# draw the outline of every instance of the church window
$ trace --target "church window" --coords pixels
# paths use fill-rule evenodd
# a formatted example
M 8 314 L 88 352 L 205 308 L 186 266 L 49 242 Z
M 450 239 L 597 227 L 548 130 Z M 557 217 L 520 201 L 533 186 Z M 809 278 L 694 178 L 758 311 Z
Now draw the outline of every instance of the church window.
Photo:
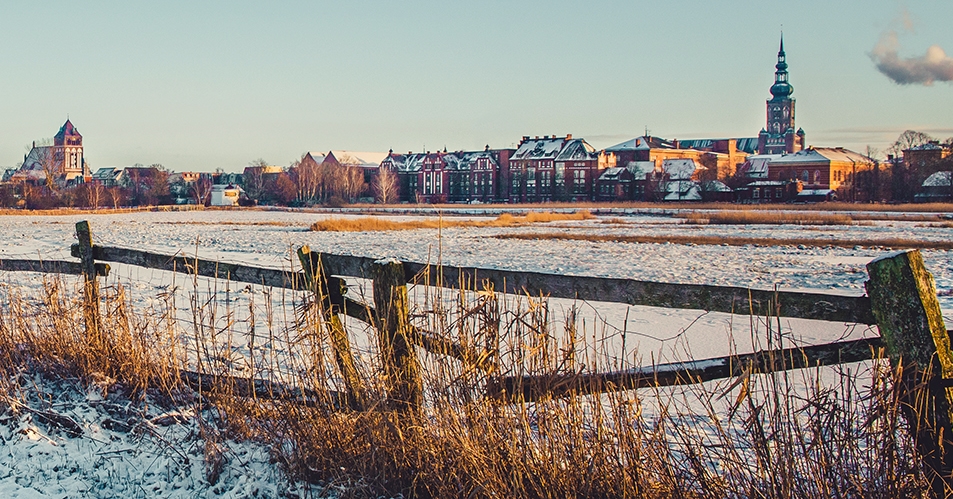
M 805 183 L 809 182 L 809 172 L 806 170 L 805 170 L 802 175 L 802 179 Z

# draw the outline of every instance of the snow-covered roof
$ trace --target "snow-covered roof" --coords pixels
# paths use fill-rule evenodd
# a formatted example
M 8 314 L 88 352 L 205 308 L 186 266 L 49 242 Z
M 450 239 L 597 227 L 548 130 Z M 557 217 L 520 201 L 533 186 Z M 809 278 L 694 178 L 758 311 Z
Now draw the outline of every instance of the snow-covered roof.
M 773 187 L 785 186 L 790 182 L 777 180 L 773 181 L 763 180 L 761 181 L 756 181 L 746 184 L 746 187 L 764 187 L 762 186 Z
M 621 167 L 612 167 L 604 170 L 597 180 L 602 181 L 612 181 L 617 180 L 622 173 L 627 168 Z
M 378 167 L 384 159 L 388 156 L 388 153 L 370 152 L 362 152 L 343 150 L 333 150 L 328 153 L 328 156 L 333 156 L 340 164 L 344 165 L 368 167 Z
M 661 183 L 660 188 L 664 194 L 663 199 L 666 201 L 699 201 L 702 199 L 700 186 L 697 182 L 686 180 L 678 180 L 674 181 L 666 181 Z
M 112 180 L 121 173 L 121 170 L 115 167 L 102 167 L 98 169 L 92 174 L 92 178 L 98 180 Z
M 566 137 L 545 137 L 541 138 L 527 139 L 521 142 L 518 148 L 511 157 L 512 160 L 545 159 L 555 159 L 562 150 L 566 141 Z
M 828 189 L 805 189 L 798 193 L 798 197 L 819 196 L 828 196 L 835 191 Z
M 873 160 L 861 154 L 842 148 L 818 148 L 812 147 L 795 153 L 783 155 L 779 158 L 772 160 L 771 163 L 778 166 L 782 166 L 786 164 L 821 163 L 826 163 L 835 161 L 844 162 L 850 162 L 860 164 L 865 164 L 873 161 Z
M 582 139 L 570 139 L 565 145 L 559 153 L 555 160 L 560 161 L 583 160 L 595 159 L 596 157 L 594 148 Z
M 607 152 L 613 152 L 631 150 L 645 150 L 653 148 L 662 148 L 671 149 L 675 147 L 671 142 L 658 137 L 646 136 L 641 136 L 626 141 L 607 148 L 604 150 Z
M 391 154 L 380 163 L 382 164 L 389 163 L 393 170 L 399 172 L 413 172 L 421 170 L 423 162 L 427 155 L 426 153 L 410 153 L 406 154 Z
M 656 165 L 654 161 L 633 161 L 627 163 L 626 168 L 630 170 L 637 179 L 645 179 L 646 175 L 654 172 L 656 168 Z
M 951 184 L 951 171 L 939 171 L 932 174 L 923 181 L 922 187 L 949 187 Z
M 322 163 L 326 160 L 327 156 L 324 152 L 316 151 L 309 151 L 305 156 L 310 156 L 313 161 L 318 164 Z
M 703 191 L 710 192 L 732 192 L 732 189 L 727 185 L 725 183 L 718 180 L 711 180 L 702 182 L 701 187 Z
M 761 154 L 748 156 L 745 163 L 740 168 L 743 174 L 749 178 L 767 178 L 769 173 L 769 166 L 771 162 L 782 157 L 780 154 Z
M 709 150 L 714 149 L 716 142 L 726 142 L 730 140 L 734 140 L 736 144 L 736 149 L 741 152 L 752 154 L 757 150 L 758 142 L 758 137 L 748 137 L 746 138 L 720 138 L 690 139 L 678 140 L 679 148 L 686 149 Z
M 936 142 L 932 141 L 926 143 L 915 146 L 904 150 L 907 151 L 915 151 L 936 150 L 941 150 L 944 148 Z
M 686 158 L 680 158 L 676 159 L 667 159 L 663 160 L 662 167 L 663 172 L 668 175 L 669 180 L 689 180 L 696 171 L 700 169 L 706 169 L 695 163 L 694 159 Z

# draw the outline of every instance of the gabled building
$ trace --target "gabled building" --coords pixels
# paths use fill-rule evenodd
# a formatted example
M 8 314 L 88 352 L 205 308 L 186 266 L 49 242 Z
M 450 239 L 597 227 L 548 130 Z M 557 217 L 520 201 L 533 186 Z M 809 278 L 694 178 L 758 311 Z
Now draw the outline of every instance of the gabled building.
M 876 165 L 876 161 L 866 156 L 840 147 L 830 148 L 811 147 L 793 154 L 786 154 L 769 162 L 769 180 L 800 180 L 804 190 L 799 194 L 802 198 L 809 196 L 815 199 L 831 199 L 831 194 L 840 199 L 850 201 L 857 199 L 855 179 L 858 173 L 871 169 Z
M 570 200 L 577 201 L 593 199 L 599 168 L 598 156 L 594 148 L 582 139 L 573 138 L 571 134 L 564 137 L 548 136 L 531 138 L 525 135 L 516 150 L 510 158 L 508 174 L 509 202 L 542 202 L 556 200 Z
M 421 177 L 422 161 L 427 153 L 417 153 L 409 152 L 406 154 L 396 154 L 391 150 L 388 155 L 380 164 L 381 169 L 385 168 L 397 174 L 398 184 L 398 200 L 401 202 L 412 203 L 416 203 L 420 194 L 419 187 Z
M 690 159 L 704 166 L 708 180 L 724 180 L 734 175 L 737 168 L 744 163 L 753 143 L 753 139 L 714 139 L 668 140 L 652 136 L 637 137 L 605 149 L 599 153 L 599 169 L 625 166 L 634 161 L 649 161 L 655 163 L 657 169 L 661 169 L 664 161 L 668 159 Z M 737 146 L 739 141 L 745 145 L 746 150 L 740 150 Z
M 48 182 L 48 177 L 53 177 L 49 181 L 54 181 L 62 184 L 82 182 L 88 179 L 91 175 L 84 159 L 83 146 L 83 137 L 68 119 L 54 137 L 52 146 L 38 146 L 34 142 L 30 152 L 24 157 L 23 164 L 13 176 L 14 181 L 29 181 L 37 183 L 44 183 Z

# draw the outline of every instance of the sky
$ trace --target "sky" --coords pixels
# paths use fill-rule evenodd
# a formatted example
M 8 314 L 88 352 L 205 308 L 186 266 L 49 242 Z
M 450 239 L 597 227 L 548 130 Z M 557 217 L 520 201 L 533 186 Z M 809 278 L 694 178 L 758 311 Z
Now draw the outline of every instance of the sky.
M 754 137 L 765 124 L 765 104 L 773 80 L 780 33 L 783 29 L 791 82 L 795 89 L 797 126 L 805 129 L 808 145 L 884 150 L 907 128 L 942 138 L 953 137 L 953 61 L 945 52 L 953 53 L 953 2 L 864 0 L 732 1 L 675 0 L 662 2 L 624 0 L 562 1 L 243 1 L 0 1 L 0 167 L 11 167 L 22 161 L 32 142 L 51 138 L 68 117 L 84 137 L 85 157 L 92 168 L 159 163 L 174 171 L 239 171 L 255 159 L 286 166 L 308 151 L 346 150 L 384 152 L 515 147 L 523 136 L 574 134 L 600 149 L 648 132 L 665 138 Z

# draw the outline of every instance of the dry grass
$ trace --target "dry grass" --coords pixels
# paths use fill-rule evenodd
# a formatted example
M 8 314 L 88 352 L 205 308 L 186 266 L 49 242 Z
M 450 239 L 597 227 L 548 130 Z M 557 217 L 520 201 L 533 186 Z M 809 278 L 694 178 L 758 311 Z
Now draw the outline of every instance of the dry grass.
M 201 394 L 202 406 L 219 417 L 202 423 L 208 481 L 221 472 L 223 456 L 214 442 L 223 435 L 256 439 L 270 444 L 275 458 L 293 479 L 305 479 L 337 497 L 641 497 L 652 498 L 751 497 L 784 499 L 802 497 L 888 498 L 920 496 L 925 490 L 894 393 L 895 373 L 876 361 L 834 374 L 834 383 L 818 381 L 831 375 L 816 370 L 760 375 L 674 390 L 613 391 L 601 397 L 577 396 L 528 404 L 500 404 L 483 396 L 489 375 L 444 357 L 422 356 L 425 403 L 420 413 L 391 411 L 385 395 L 389 382 L 373 354 L 362 359 L 360 373 L 372 403 L 367 411 L 338 410 L 324 403 L 270 400 L 264 392 L 255 397 L 240 397 L 228 385 Z M 132 394 L 158 386 L 169 392 L 183 388 L 175 381 L 182 363 L 164 311 L 132 311 L 118 287 L 103 298 L 103 332 L 91 341 L 85 328 L 82 301 L 55 280 L 48 282 L 37 301 L 8 290 L 0 308 L 0 390 L 25 390 L 13 378 L 28 369 L 85 380 L 106 376 Z M 605 329 L 577 329 L 574 308 L 563 319 L 542 299 L 505 300 L 495 292 L 461 293 L 414 287 L 412 316 L 418 327 L 440 332 L 460 343 L 492 350 L 499 369 L 492 375 L 527 375 L 589 372 L 629 365 L 627 359 L 605 355 Z M 295 351 L 283 382 L 324 395 L 339 384 L 317 301 L 298 304 L 294 325 L 274 328 L 288 337 Z M 229 373 L 222 353 L 232 351 L 216 321 L 236 322 L 231 315 L 195 298 L 192 324 L 199 364 L 215 373 Z M 768 319 L 754 318 L 751 335 L 777 335 Z M 271 366 L 257 364 L 251 375 L 272 380 Z
M 953 249 L 953 241 L 928 241 L 898 238 L 866 238 L 862 239 L 840 238 L 772 238 L 737 236 L 682 234 L 656 235 L 610 235 L 555 233 L 526 233 L 522 234 L 500 234 L 492 236 L 501 239 L 545 240 L 613 241 L 618 242 L 635 243 L 716 245 L 743 246 L 749 245 L 766 246 L 841 247 L 845 248 L 864 247 L 873 247 L 897 249 L 939 249 L 946 250 Z
M 331 218 L 315 222 L 310 229 L 314 231 L 355 232 L 450 228 L 471 227 L 512 227 L 557 221 L 578 220 L 584 220 L 594 218 L 590 212 L 584 210 L 570 213 L 538 212 L 529 212 L 522 216 L 506 213 L 499 215 L 496 219 L 487 221 L 433 219 L 402 221 L 393 221 L 381 216 L 353 218 Z

